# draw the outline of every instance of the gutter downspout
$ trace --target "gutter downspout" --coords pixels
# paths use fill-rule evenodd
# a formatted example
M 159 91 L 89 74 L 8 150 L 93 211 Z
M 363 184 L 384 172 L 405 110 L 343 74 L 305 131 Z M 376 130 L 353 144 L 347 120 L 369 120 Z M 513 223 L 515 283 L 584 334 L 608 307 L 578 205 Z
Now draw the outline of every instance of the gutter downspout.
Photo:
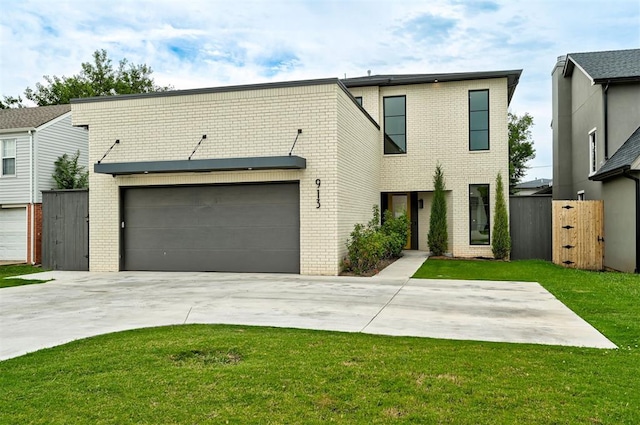
M 609 82 L 608 80 L 604 90 L 603 99 L 604 107 L 603 105 L 604 111 L 604 159 L 606 162 L 609 158 L 608 153 L 608 96 Z
M 30 140 L 29 149 L 29 188 L 30 186 L 29 195 L 30 225 L 30 248 L 29 246 L 30 253 L 31 265 L 35 264 L 35 221 L 34 188 L 35 184 L 34 173 L 34 136 L 32 130 L 28 131 Z
M 635 247 L 636 251 L 635 258 L 636 256 L 634 273 L 640 273 L 640 179 L 637 178 L 625 172 L 621 175 L 634 181 L 635 181 L 635 205 L 636 211 L 635 240 Z

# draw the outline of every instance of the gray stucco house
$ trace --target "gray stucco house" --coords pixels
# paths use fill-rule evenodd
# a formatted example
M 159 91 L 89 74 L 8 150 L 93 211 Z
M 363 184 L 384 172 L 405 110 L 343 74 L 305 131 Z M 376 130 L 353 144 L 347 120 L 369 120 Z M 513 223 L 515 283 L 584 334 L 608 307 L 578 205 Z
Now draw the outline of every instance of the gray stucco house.
M 553 87 L 553 199 L 604 200 L 605 237 L 605 266 L 618 270 L 639 273 L 640 264 L 640 49 L 575 53 L 559 57 L 552 73 Z
M 49 106 L 0 110 L 0 260 L 16 261 L 34 263 L 40 263 L 42 216 L 42 191 L 56 187 L 52 176 L 56 159 L 64 154 L 74 155 L 80 149 L 80 162 L 87 165 L 88 137 L 86 129 L 73 127 L 71 123 L 71 108 L 69 104 Z

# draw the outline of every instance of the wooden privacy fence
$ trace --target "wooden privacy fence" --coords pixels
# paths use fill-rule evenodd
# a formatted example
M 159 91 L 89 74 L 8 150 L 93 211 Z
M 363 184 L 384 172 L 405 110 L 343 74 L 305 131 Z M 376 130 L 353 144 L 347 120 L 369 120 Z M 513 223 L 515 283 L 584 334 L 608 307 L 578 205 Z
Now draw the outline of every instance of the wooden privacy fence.
M 76 270 L 87 271 L 89 267 L 89 226 L 88 189 L 80 189 L 76 190 L 61 190 L 43 191 L 42 214 L 43 223 L 42 240 L 42 266 L 47 269 L 54 270 Z
M 567 267 L 591 270 L 602 270 L 604 266 L 604 203 L 600 200 L 592 201 L 553 201 L 553 263 Z
M 540 259 L 551 261 L 552 257 L 552 228 L 551 195 L 537 195 L 533 196 L 513 196 L 509 198 L 510 218 L 510 231 L 512 243 L 511 258 L 515 260 L 526 259 Z

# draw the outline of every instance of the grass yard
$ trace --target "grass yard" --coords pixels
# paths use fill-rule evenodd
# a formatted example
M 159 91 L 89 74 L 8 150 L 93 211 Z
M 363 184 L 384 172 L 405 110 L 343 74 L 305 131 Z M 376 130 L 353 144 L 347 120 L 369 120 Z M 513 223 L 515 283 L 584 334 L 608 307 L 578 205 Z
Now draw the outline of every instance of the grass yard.
M 46 282 L 42 280 L 11 279 L 4 279 L 10 277 L 28 274 L 37 273 L 43 271 L 41 268 L 23 264 L 21 265 L 12 265 L 0 266 L 0 288 L 42 283 Z
M 509 263 L 445 260 L 428 260 L 416 276 L 483 279 L 498 275 L 507 280 L 537 280 L 622 348 L 615 350 L 392 337 L 315 331 L 234 326 L 189 325 L 137 330 L 95 337 L 0 362 L 0 424 L 88 424 L 205 424 L 209 423 L 258 424 L 309 424 L 329 422 L 348 424 L 402 423 L 501 424 L 640 424 L 640 350 L 637 345 L 640 332 L 640 277 L 620 274 L 578 272 L 535 261 Z

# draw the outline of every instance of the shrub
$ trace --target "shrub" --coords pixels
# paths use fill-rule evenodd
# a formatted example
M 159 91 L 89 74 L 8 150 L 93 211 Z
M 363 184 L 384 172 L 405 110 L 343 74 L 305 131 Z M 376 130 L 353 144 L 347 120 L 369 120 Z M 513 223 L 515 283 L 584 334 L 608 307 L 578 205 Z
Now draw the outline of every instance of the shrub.
M 509 227 L 506 203 L 504 196 L 504 191 L 501 174 L 499 173 L 496 179 L 496 198 L 494 210 L 494 221 L 492 235 L 492 249 L 495 259 L 508 259 L 510 255 L 511 245 L 511 241 L 509 231 Z
M 443 172 L 440 164 L 437 164 L 433 179 L 434 183 L 434 195 L 431 207 L 430 223 L 428 235 L 428 245 L 432 255 L 437 256 L 441 256 L 447 251 L 448 247 L 447 214 L 447 208 L 445 194 L 445 185 Z
M 399 217 L 395 217 L 393 213 L 389 210 L 386 210 L 384 216 L 384 221 L 381 227 L 381 231 L 385 236 L 387 244 L 386 254 L 387 258 L 396 258 L 400 256 L 403 249 L 406 246 L 409 233 L 409 220 L 405 211 Z
M 373 218 L 365 225 L 358 223 L 354 227 L 347 242 L 348 254 L 347 258 L 343 263 L 343 269 L 358 274 L 363 274 L 377 269 L 381 261 L 385 259 L 398 257 L 406 244 L 409 228 L 409 221 L 405 213 L 396 218 L 390 211 L 385 212 L 384 224 L 380 225 L 380 213 L 379 208 L 376 204 L 373 208 Z
M 54 162 L 55 168 L 53 176 L 58 189 L 75 189 L 88 187 L 88 171 L 85 170 L 85 167 L 78 164 L 80 153 L 79 149 L 71 159 L 66 153 L 60 157 Z

